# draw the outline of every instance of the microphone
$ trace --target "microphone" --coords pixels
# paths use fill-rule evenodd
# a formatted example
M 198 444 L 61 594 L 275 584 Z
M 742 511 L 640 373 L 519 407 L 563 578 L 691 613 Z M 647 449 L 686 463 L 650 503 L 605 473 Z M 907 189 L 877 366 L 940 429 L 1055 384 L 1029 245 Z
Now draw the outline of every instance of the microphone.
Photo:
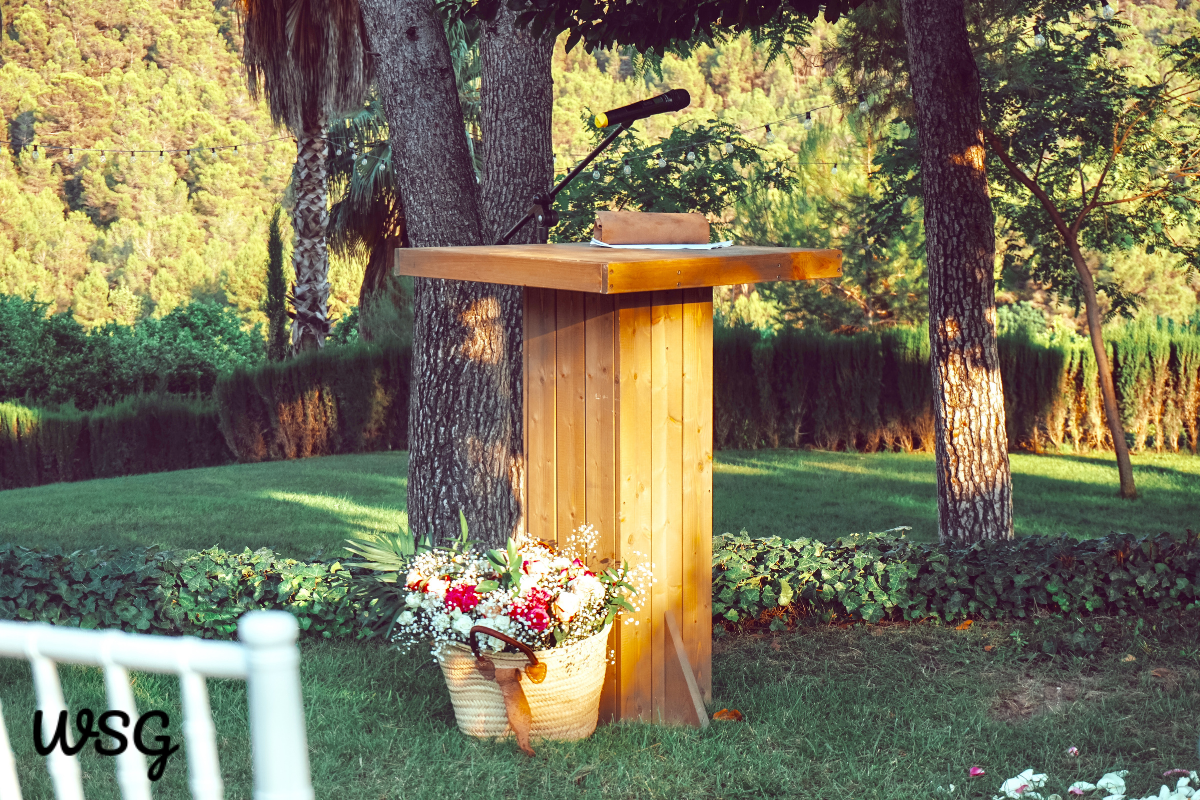
M 630 123 L 660 113 L 682 109 L 690 105 L 690 95 L 686 89 L 673 89 L 661 95 L 634 103 L 603 113 L 595 114 L 594 121 L 595 126 L 602 129 L 614 124 Z

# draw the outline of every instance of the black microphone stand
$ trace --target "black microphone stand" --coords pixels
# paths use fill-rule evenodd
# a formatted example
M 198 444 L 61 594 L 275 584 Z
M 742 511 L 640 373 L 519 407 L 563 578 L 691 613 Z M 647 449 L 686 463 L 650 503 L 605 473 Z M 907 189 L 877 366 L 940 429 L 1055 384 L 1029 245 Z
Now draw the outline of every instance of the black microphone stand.
M 552 207 L 555 197 L 567 185 L 621 134 L 631 127 L 633 121 L 623 123 L 556 185 L 547 192 L 536 195 L 533 199 L 533 204 L 527 213 L 502 236 L 496 241 L 496 245 L 507 245 L 513 237 L 531 220 L 536 221 L 538 226 L 544 228 L 545 232 L 541 237 L 544 244 L 549 230 L 558 220 L 558 214 Z

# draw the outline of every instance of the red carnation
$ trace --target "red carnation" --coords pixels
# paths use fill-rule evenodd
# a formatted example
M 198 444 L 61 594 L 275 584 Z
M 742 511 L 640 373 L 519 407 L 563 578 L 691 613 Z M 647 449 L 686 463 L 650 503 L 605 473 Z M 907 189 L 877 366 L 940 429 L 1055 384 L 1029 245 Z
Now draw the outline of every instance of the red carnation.
M 464 612 L 469 612 L 477 606 L 481 599 L 474 585 L 461 585 L 450 588 L 446 593 L 445 602 L 447 609 L 456 609 Z
M 551 620 L 550 616 L 546 608 L 542 607 L 531 607 L 525 611 L 523 616 L 528 625 L 534 630 L 538 632 L 543 632 L 549 627 Z

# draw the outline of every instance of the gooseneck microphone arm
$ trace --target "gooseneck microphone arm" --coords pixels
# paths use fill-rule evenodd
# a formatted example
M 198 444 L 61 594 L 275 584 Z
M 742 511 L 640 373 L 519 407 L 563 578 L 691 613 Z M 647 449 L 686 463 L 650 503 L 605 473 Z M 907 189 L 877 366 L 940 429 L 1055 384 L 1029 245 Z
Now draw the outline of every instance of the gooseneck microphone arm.
M 534 221 L 547 232 L 558 220 L 557 212 L 552 209 L 553 202 L 558 193 L 564 188 L 622 133 L 629 129 L 634 121 L 631 120 L 620 124 L 617 130 L 612 133 L 556 185 L 549 191 L 533 197 L 533 204 L 528 212 L 503 235 L 496 241 L 496 245 L 507 245 L 514 236 L 530 221 Z

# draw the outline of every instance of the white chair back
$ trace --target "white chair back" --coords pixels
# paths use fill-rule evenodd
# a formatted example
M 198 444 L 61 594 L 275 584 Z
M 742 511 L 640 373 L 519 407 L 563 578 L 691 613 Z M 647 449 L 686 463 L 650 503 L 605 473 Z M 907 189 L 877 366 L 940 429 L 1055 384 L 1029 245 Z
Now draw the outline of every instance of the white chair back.
M 0 656 L 27 660 L 31 664 L 38 708 L 42 713 L 43 746 L 65 705 L 56 662 L 99 666 L 103 669 L 109 710 L 126 712 L 132 725 L 138 716 L 127 670 L 174 674 L 180 677 L 183 718 L 182 728 L 190 789 L 194 800 L 222 800 L 224 791 L 217 755 L 216 738 L 205 681 L 207 677 L 245 679 L 247 684 L 255 800 L 309 800 L 313 799 L 299 671 L 298 626 L 294 616 L 284 611 L 252 611 L 240 617 L 237 643 L 109 631 L 92 631 L 34 623 L 0 621 Z M 131 743 L 116 758 L 116 778 L 123 800 L 151 800 L 151 786 L 144 757 Z M 57 747 L 47 755 L 47 765 L 57 800 L 84 800 L 81 773 L 77 759 Z M 13 757 L 0 704 L 0 800 L 22 800 Z

